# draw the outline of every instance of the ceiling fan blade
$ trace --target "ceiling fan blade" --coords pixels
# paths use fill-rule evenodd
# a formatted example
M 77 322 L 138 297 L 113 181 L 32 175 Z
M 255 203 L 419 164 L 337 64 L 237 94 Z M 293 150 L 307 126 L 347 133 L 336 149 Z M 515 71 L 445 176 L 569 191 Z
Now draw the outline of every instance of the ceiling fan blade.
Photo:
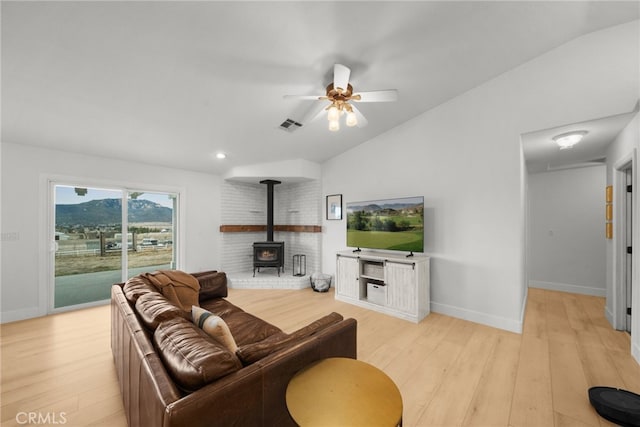
M 364 116 L 355 106 L 351 105 L 352 111 L 356 114 L 357 122 L 356 126 L 360 128 L 367 126 L 368 122 L 368 121 Z
M 313 103 L 302 118 L 301 123 L 304 127 L 322 115 L 327 103 L 318 101 L 318 102 Z
M 326 95 L 284 95 L 283 97 L 284 99 L 305 100 L 317 100 L 326 99 Z
M 342 88 L 342 90 L 346 90 L 349 82 L 350 74 L 350 69 L 342 64 L 334 64 L 334 78 L 333 85 L 334 89 Z
M 354 95 L 351 99 L 358 102 L 392 102 L 398 100 L 398 91 L 394 89 L 392 90 L 385 90 L 364 92 L 360 92 Z

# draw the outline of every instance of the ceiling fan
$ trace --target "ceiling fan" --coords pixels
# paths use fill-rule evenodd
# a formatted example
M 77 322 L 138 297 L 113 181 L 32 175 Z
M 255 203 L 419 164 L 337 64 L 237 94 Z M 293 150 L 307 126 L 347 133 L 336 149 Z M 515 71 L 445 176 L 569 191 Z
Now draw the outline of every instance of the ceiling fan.
M 319 101 L 307 112 L 302 120 L 302 126 L 314 120 L 321 115 L 323 111 L 327 111 L 327 118 L 329 122 L 329 130 L 337 132 L 340 128 L 340 117 L 346 114 L 345 124 L 350 127 L 354 126 L 363 127 L 367 125 L 368 121 L 362 114 L 351 102 L 391 102 L 397 100 L 398 95 L 396 89 L 362 92 L 354 93 L 353 87 L 349 82 L 351 71 L 349 68 L 341 64 L 334 64 L 334 79 L 326 88 L 326 93 L 323 95 L 285 95 L 284 99 L 311 100 Z

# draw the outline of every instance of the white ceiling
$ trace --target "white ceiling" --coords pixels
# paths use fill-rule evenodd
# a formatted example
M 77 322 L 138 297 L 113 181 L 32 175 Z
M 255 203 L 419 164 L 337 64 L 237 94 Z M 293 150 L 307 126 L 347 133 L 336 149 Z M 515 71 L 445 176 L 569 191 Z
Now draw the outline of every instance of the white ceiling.
M 236 166 L 293 159 L 322 162 L 380 134 L 484 82 L 580 35 L 640 18 L 638 2 L 432 2 L 65 2 L 2 2 L 2 141 L 47 147 L 107 157 L 222 174 Z M 355 92 L 395 88 L 400 92 L 396 103 L 359 104 L 360 111 L 367 117 L 370 126 L 329 132 L 324 118 L 288 134 L 277 127 L 287 118 L 300 120 L 310 102 L 283 100 L 285 94 L 322 94 L 336 62 L 350 66 Z M 213 158 L 218 150 L 229 154 L 224 162 Z
M 533 132 L 521 135 L 521 139 L 528 172 L 533 173 L 600 164 L 604 163 L 607 149 L 609 145 L 633 117 L 637 113 L 637 109 L 631 112 L 603 118 Z M 552 137 L 575 131 L 587 131 L 582 141 L 570 149 L 560 150 Z

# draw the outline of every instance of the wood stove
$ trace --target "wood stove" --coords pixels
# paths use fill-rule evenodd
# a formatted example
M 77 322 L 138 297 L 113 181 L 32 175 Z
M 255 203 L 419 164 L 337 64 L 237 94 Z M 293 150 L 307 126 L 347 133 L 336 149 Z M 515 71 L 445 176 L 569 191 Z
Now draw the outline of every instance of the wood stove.
M 278 269 L 278 276 L 280 276 L 280 270 L 284 271 L 284 242 L 276 242 L 273 241 L 269 242 L 253 242 L 253 276 L 255 277 L 256 268 L 259 273 L 261 267 L 273 267 Z
M 256 268 L 259 272 L 261 267 L 274 267 L 278 269 L 278 276 L 280 276 L 280 271 L 284 271 L 284 242 L 273 242 L 274 220 L 273 194 L 274 186 L 282 182 L 274 180 L 264 180 L 259 183 L 267 185 L 267 240 L 263 242 L 253 242 L 253 276 L 255 277 Z

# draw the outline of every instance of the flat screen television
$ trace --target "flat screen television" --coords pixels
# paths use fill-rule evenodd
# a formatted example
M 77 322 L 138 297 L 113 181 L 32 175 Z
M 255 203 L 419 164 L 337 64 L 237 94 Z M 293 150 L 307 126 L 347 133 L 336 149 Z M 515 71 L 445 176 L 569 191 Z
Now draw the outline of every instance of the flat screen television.
M 424 252 L 424 197 L 411 197 L 352 202 L 346 202 L 347 242 L 348 247 L 415 252 Z

